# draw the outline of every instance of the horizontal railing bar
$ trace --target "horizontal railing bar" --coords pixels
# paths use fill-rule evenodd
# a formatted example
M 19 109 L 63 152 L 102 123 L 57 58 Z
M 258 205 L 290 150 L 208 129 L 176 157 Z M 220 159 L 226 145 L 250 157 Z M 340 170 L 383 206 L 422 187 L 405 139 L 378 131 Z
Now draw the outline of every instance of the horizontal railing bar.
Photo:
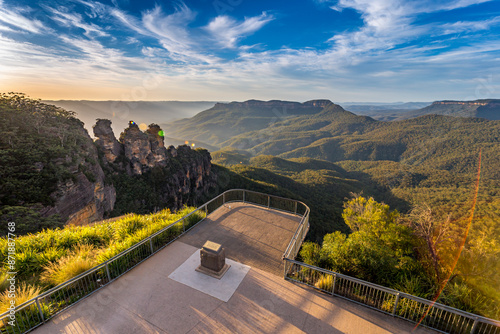
M 273 198 L 280 199 L 288 201 L 296 202 L 302 204 L 306 207 L 308 206 L 304 203 L 298 200 L 281 197 L 279 196 L 271 195 L 263 193 L 250 190 L 240 189 L 232 189 L 224 192 L 223 194 L 226 193 L 236 191 L 244 191 L 248 193 L 251 193 L 260 195 L 269 196 Z
M 309 211 L 309 207 L 306 206 L 306 211 L 302 217 L 301 222 L 300 220 L 299 225 L 294 234 L 291 241 L 290 242 L 287 247 L 287 248 L 283 254 L 283 258 L 285 258 L 289 256 L 289 253 L 291 250 L 292 245 L 296 243 L 297 241 L 298 234 L 300 230 L 305 222 L 306 218 L 309 214 L 310 210 Z

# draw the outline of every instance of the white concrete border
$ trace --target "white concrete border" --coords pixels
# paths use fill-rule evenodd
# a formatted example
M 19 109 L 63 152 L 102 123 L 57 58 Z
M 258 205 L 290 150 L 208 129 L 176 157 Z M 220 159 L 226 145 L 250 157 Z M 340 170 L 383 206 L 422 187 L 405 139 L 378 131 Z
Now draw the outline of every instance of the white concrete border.
M 200 264 L 200 250 L 197 250 L 182 264 L 168 276 L 171 279 L 214 297 L 225 302 L 229 300 L 236 290 L 250 269 L 249 266 L 231 260 L 226 258 L 226 263 L 232 266 L 229 269 L 221 279 L 214 278 L 202 273 L 195 271 L 195 270 Z

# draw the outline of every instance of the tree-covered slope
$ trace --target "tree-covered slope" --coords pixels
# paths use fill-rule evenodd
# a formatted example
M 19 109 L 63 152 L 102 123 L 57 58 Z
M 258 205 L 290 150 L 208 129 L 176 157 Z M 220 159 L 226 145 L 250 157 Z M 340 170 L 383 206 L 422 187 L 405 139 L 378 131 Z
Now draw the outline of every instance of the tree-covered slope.
M 82 122 L 75 118 L 73 113 L 60 108 L 29 99 L 22 94 L 1 94 L 0 99 L 0 159 L 0 205 L 3 234 L 6 230 L 6 221 L 17 222 L 17 234 L 36 231 L 46 227 L 57 226 L 67 221 L 74 223 L 102 219 L 104 212 L 112 210 L 114 189 L 104 185 L 104 175 L 98 161 L 98 154 L 92 140 L 84 128 Z
M 322 100 L 311 101 L 303 103 L 280 101 L 263 101 L 251 100 L 246 102 L 218 103 L 212 108 L 202 112 L 191 118 L 176 121 L 162 125 L 167 136 L 187 140 L 196 140 L 205 142 L 211 145 L 219 146 L 225 141 L 235 136 L 245 132 L 262 129 L 270 126 L 280 120 L 301 115 L 308 115 L 320 112 L 324 106 L 330 104 L 330 101 Z

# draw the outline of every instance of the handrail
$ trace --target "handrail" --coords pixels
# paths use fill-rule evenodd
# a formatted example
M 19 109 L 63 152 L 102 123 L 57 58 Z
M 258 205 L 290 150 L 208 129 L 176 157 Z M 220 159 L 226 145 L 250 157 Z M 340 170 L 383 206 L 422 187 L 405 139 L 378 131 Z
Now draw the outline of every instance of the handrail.
M 208 206 L 222 198 L 221 204 L 217 203 L 212 212 L 227 203 L 241 201 L 271 209 L 289 212 L 297 215 L 297 208 L 299 204 L 305 209 L 298 226 L 283 255 L 284 267 L 284 278 L 304 284 L 339 297 L 345 298 L 368 307 L 376 309 L 390 315 L 414 322 L 419 320 L 416 316 L 422 313 L 422 305 L 430 310 L 429 315 L 436 309 L 440 310 L 438 323 L 429 322 L 421 324 L 447 334 L 451 329 L 455 333 L 479 334 L 483 333 L 500 334 L 500 321 L 484 317 L 382 286 L 294 260 L 309 229 L 309 219 L 310 209 L 306 204 L 300 201 L 243 189 L 232 189 L 224 192 L 172 223 L 147 237 L 102 263 L 48 290 L 16 307 L 16 314 L 20 313 L 23 320 L 22 328 L 7 328 L 6 324 L 9 311 L 0 315 L 0 329 L 3 334 L 5 329 L 9 333 L 25 333 L 41 325 L 54 316 L 112 282 L 181 236 L 210 215 Z M 186 230 L 185 221 L 189 216 L 202 211 L 206 213 L 205 217 L 191 226 Z M 327 284 L 326 289 L 316 286 L 318 275 L 333 277 L 331 285 Z M 293 212 L 271 204 L 271 199 L 283 201 L 287 204 L 294 204 Z M 178 235 L 169 235 L 169 230 L 182 222 L 182 230 Z M 250 194 L 267 197 L 265 204 L 250 199 Z M 53 299 L 64 307 L 53 311 Z M 407 301 L 418 303 L 413 310 Z M 134 259 L 125 265 L 120 260 L 127 262 L 129 255 Z M 379 296 L 379 300 L 373 300 L 373 296 Z M 231 199 L 231 194 L 236 195 L 236 199 Z M 72 294 L 76 294 L 76 300 L 72 299 Z M 353 289 L 356 285 L 363 289 Z M 455 319 L 456 315 L 463 319 Z M 365 291 L 362 296 L 359 291 Z M 460 328 L 453 328 L 459 324 Z M 371 289 L 378 292 L 374 294 Z M 389 304 L 391 310 L 387 309 Z
M 420 325 L 446 333 L 452 332 L 457 333 L 478 334 L 483 333 L 500 334 L 500 321 L 474 314 L 449 306 L 379 285 L 346 275 L 321 268 L 288 258 L 284 258 L 285 264 L 285 279 L 304 284 L 336 296 L 344 298 L 396 317 L 416 323 L 429 317 L 432 312 L 434 317 L 438 311 L 432 311 L 436 309 L 440 310 L 439 318 L 425 321 Z M 333 277 L 332 282 L 323 283 L 327 288 L 318 285 L 321 276 L 313 274 L 318 272 L 320 275 Z M 387 304 L 391 305 L 392 300 L 385 297 L 381 297 L 380 292 L 389 294 L 395 298 L 391 313 L 387 309 Z M 339 288 L 338 283 L 341 279 L 351 282 Z M 404 299 L 418 303 L 413 306 L 403 301 Z M 453 315 L 465 318 L 457 320 Z M 358 291 L 365 291 L 359 296 Z M 376 293 L 372 290 L 380 291 Z
M 286 198 L 243 189 L 232 189 L 224 192 L 167 226 L 145 238 L 100 264 L 58 285 L 15 307 L 16 317 L 22 319 L 22 326 L 7 327 L 9 311 L 0 315 L 0 332 L 25 333 L 41 325 L 64 310 L 109 284 L 181 236 L 206 218 L 209 214 L 209 206 L 222 198 L 222 204 L 217 203 L 213 211 L 233 200 L 225 201 L 232 194 L 241 195 L 241 200 L 236 200 L 246 202 L 265 207 L 297 214 L 297 204 L 303 205 L 305 209 L 301 222 L 285 252 L 297 245 L 298 235 L 310 212 L 309 207 L 302 202 Z M 186 219 L 197 212 L 205 212 L 205 217 L 187 229 L 185 225 Z M 294 204 L 294 211 L 272 206 L 272 200 L 284 201 L 288 204 Z M 267 197 L 267 205 L 261 204 L 250 199 L 249 194 Z M 172 237 L 167 232 L 182 221 L 182 231 Z M 158 245 L 154 246 L 155 241 L 159 241 Z M 123 259 L 126 264 L 120 263 Z M 166 242 L 161 240 L 166 237 Z

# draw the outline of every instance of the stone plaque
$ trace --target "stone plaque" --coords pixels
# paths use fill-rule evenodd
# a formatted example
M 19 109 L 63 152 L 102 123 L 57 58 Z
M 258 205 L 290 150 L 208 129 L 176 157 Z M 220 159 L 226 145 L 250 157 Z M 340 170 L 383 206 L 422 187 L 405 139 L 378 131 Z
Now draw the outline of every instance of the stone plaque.
M 225 250 L 221 245 L 211 241 L 207 241 L 203 246 L 200 251 L 201 265 L 195 270 L 219 279 L 228 271 L 230 266 L 225 263 Z

